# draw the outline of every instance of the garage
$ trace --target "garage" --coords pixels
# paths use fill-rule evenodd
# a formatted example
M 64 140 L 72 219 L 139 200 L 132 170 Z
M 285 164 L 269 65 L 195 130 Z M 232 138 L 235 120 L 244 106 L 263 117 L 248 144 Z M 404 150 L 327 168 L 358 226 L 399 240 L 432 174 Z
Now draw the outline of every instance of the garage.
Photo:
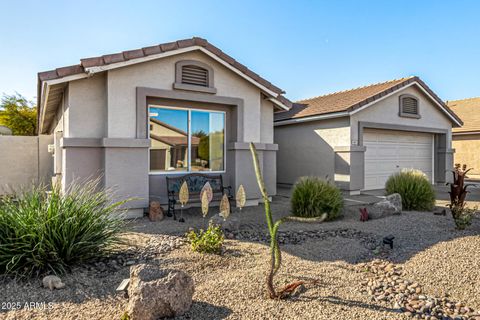
M 366 148 L 365 155 L 365 190 L 382 189 L 389 176 L 403 169 L 409 169 L 411 168 L 420 170 L 426 174 L 433 183 L 433 143 L 434 139 L 432 134 L 415 132 L 387 130 L 369 129 L 365 129 L 364 133 L 363 142 Z

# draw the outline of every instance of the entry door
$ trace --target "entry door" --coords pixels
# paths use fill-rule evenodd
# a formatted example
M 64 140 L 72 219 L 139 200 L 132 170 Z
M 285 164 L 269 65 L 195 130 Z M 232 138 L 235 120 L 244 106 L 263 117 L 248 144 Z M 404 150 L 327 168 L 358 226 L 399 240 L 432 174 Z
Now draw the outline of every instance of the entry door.
M 382 189 L 389 176 L 399 171 L 404 168 L 412 168 L 420 170 L 426 174 L 433 183 L 433 135 L 431 134 L 402 131 L 365 129 L 363 137 L 363 143 L 366 147 L 365 158 L 365 190 Z

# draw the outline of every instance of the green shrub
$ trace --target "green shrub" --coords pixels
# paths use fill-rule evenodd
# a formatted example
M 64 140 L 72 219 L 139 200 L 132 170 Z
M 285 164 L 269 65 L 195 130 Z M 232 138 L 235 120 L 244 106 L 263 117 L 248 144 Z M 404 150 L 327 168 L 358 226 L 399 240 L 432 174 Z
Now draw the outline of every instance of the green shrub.
M 433 210 L 435 203 L 435 191 L 427 176 L 422 171 L 410 169 L 408 170 L 403 170 L 390 176 L 387 181 L 385 187 L 387 195 L 398 193 L 402 196 L 402 205 L 404 210 L 410 210 L 429 211 Z
M 221 252 L 224 240 L 224 234 L 220 226 L 217 226 L 211 223 L 210 223 L 207 230 L 199 229 L 198 233 L 194 230 L 190 230 L 187 234 L 187 238 L 191 246 L 192 251 L 202 253 L 207 253 L 220 254 Z
M 296 216 L 311 218 L 314 217 L 320 217 L 323 213 L 327 213 L 327 220 L 332 220 L 338 217 L 343 206 L 343 198 L 340 190 L 333 184 L 326 180 L 315 177 L 302 177 L 297 182 L 294 187 L 291 199 L 292 214 Z
M 16 195 L 16 200 L 5 197 L 0 205 L 0 273 L 24 276 L 39 275 L 43 273 L 63 273 L 73 264 L 83 262 L 108 252 L 112 244 L 117 242 L 119 233 L 124 229 L 124 222 L 118 207 L 127 201 L 111 203 L 109 192 L 100 190 L 97 180 L 81 184 L 73 184 L 71 188 L 64 193 L 56 186 L 49 194 L 46 187 L 42 186 L 36 187 L 23 191 Z

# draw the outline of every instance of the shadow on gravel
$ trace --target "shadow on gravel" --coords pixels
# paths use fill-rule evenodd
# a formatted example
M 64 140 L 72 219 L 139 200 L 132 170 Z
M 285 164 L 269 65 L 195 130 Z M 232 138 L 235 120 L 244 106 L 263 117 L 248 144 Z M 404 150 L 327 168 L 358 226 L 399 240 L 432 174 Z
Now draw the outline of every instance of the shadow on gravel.
M 349 307 L 361 307 L 359 308 L 369 309 L 377 311 L 383 311 L 395 313 L 399 313 L 397 309 L 383 307 L 383 306 L 376 305 L 353 300 L 344 299 L 334 296 L 328 296 L 326 297 L 312 297 L 311 300 L 318 300 L 327 302 L 338 305 Z
M 337 220 L 323 223 L 311 223 L 289 222 L 282 225 L 279 230 L 279 239 L 282 250 L 287 253 L 311 261 L 344 261 L 351 264 L 367 262 L 377 258 L 385 258 L 397 263 L 403 263 L 417 254 L 439 243 L 469 236 L 480 234 L 480 216 L 474 219 L 473 224 L 464 231 L 456 230 L 452 217 L 448 213 L 444 216 L 435 215 L 431 212 L 404 212 L 400 215 L 392 216 L 363 222 L 359 222 L 359 213 L 355 211 Z M 168 217 L 161 221 L 152 223 L 146 218 L 140 219 L 132 223 L 132 231 L 149 234 L 160 234 L 182 236 L 191 228 L 204 228 L 208 223 L 208 219 L 219 211 L 217 207 L 211 207 L 207 219 L 202 219 L 201 208 L 195 208 L 184 209 L 183 213 L 186 223 L 181 223 Z M 234 209 L 229 219 L 235 219 L 239 225 L 239 230 L 231 234 L 237 241 L 262 243 L 268 246 L 269 239 L 265 218 L 263 204 L 255 207 L 246 207 L 240 212 Z M 275 220 L 290 214 L 290 205 L 289 190 L 279 191 L 279 196 L 274 196 L 271 204 L 273 216 Z M 438 200 L 448 199 L 447 186 L 440 185 L 436 187 Z M 480 187 L 471 189 L 466 202 L 480 199 Z M 389 235 L 395 236 L 393 251 L 383 244 L 383 238 Z
M 193 301 L 191 308 L 187 313 L 182 316 L 176 317 L 171 319 L 181 320 L 181 319 L 218 320 L 224 319 L 232 314 L 232 310 L 226 307 L 213 305 L 205 302 L 197 301 Z

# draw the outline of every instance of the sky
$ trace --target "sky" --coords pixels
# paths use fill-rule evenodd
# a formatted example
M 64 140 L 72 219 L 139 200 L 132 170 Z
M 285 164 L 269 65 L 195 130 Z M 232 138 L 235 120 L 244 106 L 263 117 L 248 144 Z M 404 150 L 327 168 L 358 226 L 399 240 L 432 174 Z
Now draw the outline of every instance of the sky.
M 444 101 L 480 96 L 480 1 L 408 1 L 340 1 L 258 1 L 243 0 L 195 1 L 102 1 L 13 1 L 0 0 L 0 93 L 11 94 L 17 92 L 33 100 L 36 96 L 36 72 L 79 63 L 82 58 L 118 52 L 195 36 L 204 38 L 260 75 L 286 91 L 286 95 L 292 101 L 393 79 L 414 75 L 420 76 Z

